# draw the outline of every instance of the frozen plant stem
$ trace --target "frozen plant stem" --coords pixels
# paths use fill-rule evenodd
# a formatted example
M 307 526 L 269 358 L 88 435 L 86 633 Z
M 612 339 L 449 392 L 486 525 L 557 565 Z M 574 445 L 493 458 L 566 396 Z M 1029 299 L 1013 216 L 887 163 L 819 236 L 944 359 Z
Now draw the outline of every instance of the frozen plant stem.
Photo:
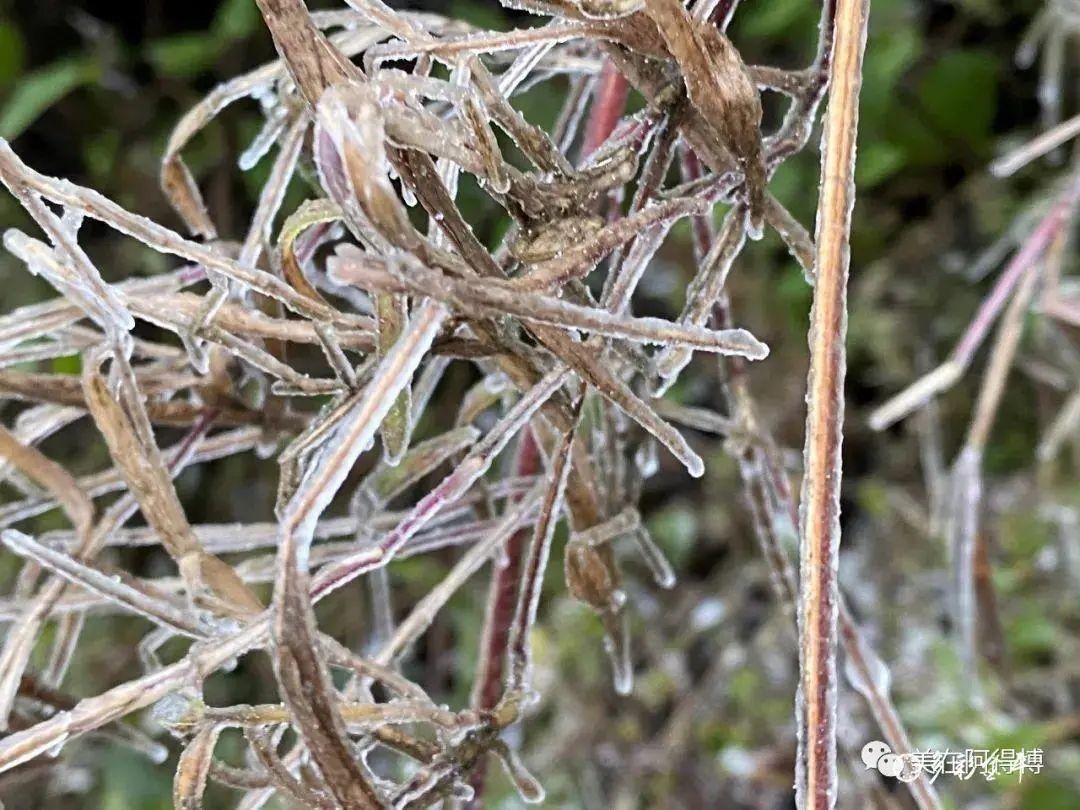
M 1005 308 L 1021 279 L 1042 256 L 1069 221 L 1070 210 L 1080 196 L 1080 182 L 1072 181 L 1069 188 L 1034 229 L 1000 275 L 992 290 L 983 301 L 968 327 L 948 358 L 940 365 L 918 379 L 901 392 L 879 407 L 870 415 L 869 424 L 873 430 L 883 430 L 925 404 L 929 399 L 954 385 L 963 375 L 1001 311 Z
M 509 540 L 501 555 L 493 561 L 491 579 L 478 670 L 480 674 L 476 679 L 472 701 L 474 709 L 493 710 L 502 692 L 503 671 L 521 573 L 522 563 L 528 539 L 528 530 L 520 529 Z M 534 475 L 539 472 L 542 463 L 539 450 L 532 430 L 527 428 L 522 431 L 515 461 L 515 471 L 518 476 Z M 486 759 L 480 759 L 469 780 L 474 792 L 474 806 L 478 806 L 485 787 L 487 764 Z
M 953 508 L 949 518 L 949 547 L 953 562 L 955 580 L 955 622 L 959 630 L 960 658 L 965 669 L 967 693 L 972 699 L 979 699 L 977 630 L 979 626 L 978 608 L 976 602 L 976 557 L 979 545 L 979 515 L 982 498 L 982 461 L 986 445 L 1004 393 L 1006 383 L 1023 333 L 1023 318 L 1033 297 L 1040 275 L 1040 265 L 1035 265 L 1027 268 L 1005 310 L 985 373 L 966 441 L 955 462 L 952 475 Z
M 814 294 L 809 335 L 810 361 L 805 448 L 805 469 L 800 508 L 800 600 L 799 607 L 800 675 L 796 709 L 799 734 L 796 788 L 797 806 L 803 810 L 827 810 L 835 806 L 837 795 L 836 752 L 836 667 L 840 485 L 842 470 L 843 389 L 846 365 L 846 289 L 849 270 L 851 217 L 855 199 L 854 174 L 858 105 L 869 8 L 868 0 L 838 0 L 835 19 L 834 54 L 830 72 L 830 93 L 824 125 L 822 165 L 816 236 L 817 254 Z
M 588 158 L 611 134 L 623 113 L 628 93 L 629 85 L 625 78 L 610 61 L 605 61 L 597 82 L 592 110 L 586 128 L 581 150 L 582 158 Z
M 96 192 L 38 174 L 0 141 L 0 177 L 40 220 L 53 246 L 12 230 L 4 243 L 28 268 L 61 288 L 62 300 L 0 317 L 1 395 L 41 403 L 22 410 L 91 411 L 118 459 L 99 474 L 64 478 L 31 448 L 61 426 L 30 435 L 17 420 L 3 449 L 26 499 L 0 509 L 0 530 L 60 503 L 73 526 L 35 540 L 7 531 L 7 544 L 30 560 L 0 614 L 14 625 L 10 693 L 21 730 L 0 740 L 0 772 L 161 700 L 185 746 L 174 781 L 176 806 L 198 808 L 209 779 L 246 792 L 240 806 L 252 810 L 272 800 L 315 808 L 436 806 L 484 799 L 481 776 L 489 752 L 501 758 L 526 802 L 544 796 L 499 737 L 547 683 L 546 666 L 530 677 L 530 644 L 559 520 L 571 522 L 563 573 L 570 595 L 594 609 L 603 622 L 621 694 L 653 655 L 652 626 L 632 661 L 628 634 L 640 587 L 624 587 L 614 546 L 636 536 L 659 584 L 668 588 L 674 574 L 641 530 L 643 482 L 660 472 L 654 448 L 666 444 L 694 476 L 705 471 L 696 447 L 665 420 L 727 435 L 790 618 L 797 600 L 794 503 L 777 449 L 749 396 L 742 370 L 767 349 L 733 324 L 724 285 L 744 247 L 747 220 L 768 222 L 808 271 L 817 252 L 808 234 L 766 190 L 772 171 L 807 144 L 830 70 L 837 2 L 824 2 L 818 57 L 807 71 L 748 65 L 722 33 L 740 3 L 729 0 L 512 0 L 553 18 L 546 27 L 488 33 L 438 15 L 395 11 L 382 0 L 346 0 L 349 8 L 309 13 L 305 0 L 256 0 L 282 58 L 219 86 L 181 121 L 167 147 L 161 181 L 196 242 L 123 209 Z M 815 361 L 811 405 L 819 474 L 807 476 L 823 517 L 818 556 L 826 646 L 807 649 L 829 667 L 837 626 L 857 683 L 895 752 L 909 749 L 876 660 L 841 603 L 835 620 L 835 526 L 843 325 L 854 97 L 850 41 L 838 64 L 830 115 L 851 128 L 829 136 L 821 218 Z M 133 612 L 158 624 L 147 640 L 144 675 L 25 724 L 20 674 L 44 621 L 60 620 L 46 679 L 60 679 L 88 609 Z M 164 467 L 151 424 L 191 428 L 193 464 L 252 450 L 278 459 L 282 473 L 274 523 L 192 525 L 171 479 L 187 460 Z M 374 660 L 366 662 L 317 628 L 313 606 L 334 590 L 403 558 L 453 547 L 461 556 L 394 629 L 389 621 Z M 427 736 L 395 727 L 447 716 L 407 676 L 410 648 L 428 632 L 441 661 L 447 606 L 504 547 L 509 567 L 493 566 L 494 589 L 472 705 Z M 242 245 L 211 220 L 180 152 L 227 104 L 258 100 L 266 124 L 239 161 L 243 171 L 276 151 Z M 717 204 L 732 206 L 714 257 L 686 292 L 687 311 L 676 321 L 644 316 L 655 261 L 674 222 L 690 216 L 707 233 Z M 83 257 L 76 238 L 84 215 L 191 265 L 153 280 L 105 283 Z M 208 676 L 254 648 L 271 656 L 281 705 L 189 711 Z M 694 350 L 718 353 L 729 370 L 725 416 L 646 397 L 658 373 L 672 384 Z M 198 565 L 185 576 L 139 581 L 93 559 L 103 547 L 158 546 Z M 102 341 L 119 356 L 88 393 L 63 375 L 10 370 L 16 363 L 82 353 L 84 371 Z M 513 97 L 552 77 L 570 79 L 563 115 L 550 133 L 524 118 Z M 503 243 L 491 246 L 457 194 L 458 177 L 472 181 L 511 224 Z M 443 375 L 453 359 L 481 376 L 460 402 L 454 428 L 412 446 L 409 429 L 438 430 L 461 375 Z M 218 730 L 242 719 L 249 755 L 243 768 L 214 761 Z M 188 357 L 173 344 L 128 336 L 133 318 L 175 333 L 207 350 Z M 777 131 L 762 137 L 760 92 L 782 93 L 792 104 Z M 676 187 L 667 184 L 671 157 L 680 149 L 712 170 Z M 279 210 L 298 173 L 315 164 L 314 195 L 292 211 Z M 181 601 L 186 581 L 207 586 L 219 610 L 197 614 Z M 516 434 L 534 457 L 511 474 L 495 463 Z M 153 652 L 175 635 L 198 639 L 181 659 L 163 666 Z M 312 379 L 292 365 L 287 343 L 305 344 L 324 371 Z M 244 588 L 273 581 L 273 604 L 265 609 Z M 292 407 L 289 397 L 333 394 L 324 407 Z M 644 95 L 649 109 L 626 115 L 628 86 Z M 94 522 L 95 499 L 119 491 L 120 499 Z M 840 27 L 849 41 L 861 29 L 845 6 Z M 251 427 L 202 439 L 210 423 Z M 539 626 L 564 630 L 557 602 Z M 827 802 L 835 801 L 834 774 L 821 778 Z M 251 554 L 226 570 L 217 554 Z M 417 596 L 408 575 L 394 602 Z M 126 400 L 114 407 L 103 400 L 120 384 Z M 417 768 L 389 767 L 397 754 L 416 760 Z M 124 526 L 138 508 L 148 526 Z M 381 434 L 383 460 L 367 455 Z M 818 719 L 833 722 L 827 695 Z M 269 229 L 283 218 L 275 250 Z M 705 325 L 714 304 L 720 328 Z M 348 499 L 349 516 L 331 516 Z

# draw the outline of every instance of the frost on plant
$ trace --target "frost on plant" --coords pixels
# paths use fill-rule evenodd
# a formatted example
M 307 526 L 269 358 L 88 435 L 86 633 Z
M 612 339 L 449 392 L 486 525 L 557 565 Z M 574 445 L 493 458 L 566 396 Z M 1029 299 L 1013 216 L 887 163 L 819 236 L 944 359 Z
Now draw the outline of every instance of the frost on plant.
M 914 747 L 891 693 L 898 684 L 837 583 L 847 268 L 854 188 L 854 136 L 866 3 L 823 3 L 804 38 L 815 54 L 805 66 L 754 64 L 727 30 L 743 9 L 729 0 L 505 0 L 518 26 L 496 31 L 446 14 L 398 10 L 376 0 L 311 11 L 302 0 L 256 0 L 259 24 L 278 57 L 214 87 L 182 115 L 165 142 L 156 179 L 173 219 L 144 217 L 142 202 L 50 176 L 0 139 L 0 179 L 20 212 L 2 235 L 7 254 L 55 294 L 0 315 L 0 482 L 0 539 L 12 574 L 0 607 L 0 774 L 79 773 L 84 742 L 124 746 L 160 765 L 171 754 L 173 805 L 192 809 L 228 799 L 242 807 L 403 808 L 483 806 L 498 779 L 533 805 L 567 790 L 546 776 L 563 756 L 558 737 L 532 739 L 539 718 L 573 739 L 590 710 L 584 691 L 552 680 L 561 656 L 603 675 L 610 714 L 663 703 L 682 682 L 657 745 L 613 768 L 622 805 L 655 765 L 685 749 L 701 707 L 740 669 L 774 673 L 792 687 L 775 736 L 790 748 L 802 807 L 832 806 L 849 774 L 835 753 L 837 672 L 845 674 L 872 731 L 900 754 Z M 1059 270 L 1080 188 L 1074 173 L 1058 184 L 947 361 L 876 410 L 873 428 L 893 426 L 961 381 L 995 322 L 1002 322 L 971 429 L 951 476 L 940 470 L 932 485 L 955 565 L 952 611 L 965 667 L 976 678 L 983 453 L 1030 302 L 1080 324 Z M 777 405 L 751 391 L 750 369 L 769 368 L 777 352 L 733 303 L 728 284 L 760 258 L 779 255 L 814 289 L 805 470 L 774 437 Z M 738 514 L 755 554 L 728 590 L 710 594 L 694 580 L 694 556 L 652 512 L 657 488 L 707 491 L 703 520 Z M 825 157 L 816 235 L 802 222 L 815 200 L 788 211 L 773 187 L 782 168 L 811 145 L 823 118 Z M 725 615 L 744 597 L 741 577 L 761 576 L 777 605 L 771 652 L 755 652 Z M 91 659 L 100 618 L 139 630 L 117 634 L 138 668 L 87 694 L 73 675 Z M 226 495 L 245 518 L 218 524 L 191 494 L 193 477 L 234 463 L 251 478 Z M 198 151 L 238 109 L 259 118 L 218 177 L 207 171 Z M 996 164 L 1004 176 L 1068 142 L 1078 127 L 1048 101 L 1046 136 Z M 1051 460 L 1076 433 L 1076 385 L 1038 449 Z M 1076 585 L 1076 504 L 1057 502 L 1050 511 Z M 100 257 L 93 240 L 106 230 L 148 260 L 136 270 Z M 261 674 L 249 703 L 216 700 L 238 668 Z M 1050 77 L 1064 40 L 1037 21 L 1024 54 L 1044 40 Z M 904 802 L 941 807 L 934 784 L 905 784 Z M 95 445 L 91 467 L 56 449 L 75 435 Z M 249 185 L 252 205 L 222 211 L 221 187 Z M 715 629 L 724 645 L 697 662 L 693 641 Z M 559 99 L 552 121 L 530 111 L 536 91 Z M 694 259 L 672 273 L 667 253 L 682 244 Z M 583 793 L 600 789 L 593 763 L 583 763 Z M 1075 9 L 1061 1 L 1045 13 L 1073 21 Z M 668 311 L 643 302 L 664 288 Z

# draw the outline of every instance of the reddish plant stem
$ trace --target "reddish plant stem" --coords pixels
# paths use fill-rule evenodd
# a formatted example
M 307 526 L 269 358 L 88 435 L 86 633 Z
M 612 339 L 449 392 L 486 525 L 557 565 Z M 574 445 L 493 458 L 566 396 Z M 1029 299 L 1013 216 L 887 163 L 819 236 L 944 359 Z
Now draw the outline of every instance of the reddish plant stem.
M 726 30 L 739 4 L 740 0 L 719 0 L 710 15 L 710 21 L 717 25 L 722 31 Z
M 502 559 L 494 561 L 478 668 L 472 703 L 476 710 L 494 709 L 503 693 L 503 675 L 511 627 L 517 602 L 524 554 L 531 530 L 524 528 L 514 533 L 504 548 Z M 515 462 L 515 475 L 520 476 L 532 476 L 538 474 L 541 468 L 540 452 L 531 428 L 526 428 L 522 433 Z M 480 807 L 486 781 L 487 759 L 481 757 L 471 775 L 470 784 L 475 792 L 469 807 Z
M 625 109 L 629 86 L 628 82 L 610 60 L 605 60 L 596 87 L 594 99 L 587 123 L 581 150 L 582 159 L 586 158 L 608 139 L 615 128 Z
M 1070 209 L 1074 204 L 1080 190 L 1080 184 L 1076 184 L 1062 199 L 1058 201 L 1025 241 L 1001 274 L 991 291 L 982 304 L 950 356 L 954 361 L 966 367 L 970 361 L 998 316 L 1011 298 L 1022 277 L 1039 260 L 1067 222 Z
M 523 554 L 530 530 L 520 530 L 507 542 L 504 565 L 496 568 L 489 595 L 479 670 L 481 674 L 474 689 L 473 704 L 476 709 L 493 709 L 503 693 L 503 673 L 511 626 L 513 622 L 520 583 Z M 594 99 L 587 122 L 581 149 L 582 159 L 586 158 L 611 136 L 624 112 L 629 89 L 629 83 L 610 61 L 605 61 L 595 89 Z M 541 470 L 539 450 L 531 429 L 523 431 L 516 464 L 517 475 L 525 476 L 535 475 Z M 468 807 L 480 808 L 486 782 L 487 762 L 483 757 L 477 764 L 469 780 L 475 794 Z

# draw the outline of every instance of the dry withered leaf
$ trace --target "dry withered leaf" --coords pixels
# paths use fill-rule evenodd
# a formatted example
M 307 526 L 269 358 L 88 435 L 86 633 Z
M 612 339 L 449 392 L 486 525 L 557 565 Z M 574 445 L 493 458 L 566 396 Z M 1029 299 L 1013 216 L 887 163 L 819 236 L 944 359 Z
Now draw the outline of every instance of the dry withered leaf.
M 568 544 L 564 561 L 566 583 L 572 596 L 599 611 L 607 611 L 611 606 L 615 589 L 609 562 L 597 548 L 584 543 Z
M 82 534 L 89 530 L 94 517 L 93 503 L 76 481 L 64 467 L 46 456 L 35 447 L 19 441 L 17 437 L 0 424 L 0 458 L 6 459 L 25 475 L 49 491 L 57 500 L 78 532 Z
M 180 215 L 190 232 L 205 239 L 214 239 L 217 235 L 217 231 L 210 217 L 197 185 L 186 165 L 178 155 L 162 162 L 160 174 L 160 184 L 163 191 L 176 212 Z
M 87 405 L 109 448 L 110 453 L 135 497 L 146 520 L 158 533 L 162 545 L 177 562 L 191 589 L 190 596 L 225 614 L 247 614 L 261 609 L 261 604 L 232 569 L 220 560 L 204 552 L 185 515 L 169 473 L 152 436 L 144 442 L 111 392 L 106 381 L 92 363 L 84 370 L 83 385 Z
M 213 756 L 213 752 L 222 728 L 215 724 L 207 724 L 197 731 L 185 747 L 178 763 L 173 786 L 173 798 L 175 810 L 200 810 L 203 806 L 203 796 L 207 783 Z
M 762 109 L 758 92 L 737 49 L 715 26 L 692 17 L 680 0 L 646 0 L 645 11 L 653 19 L 679 66 L 690 99 L 714 131 L 717 143 L 732 154 L 745 175 L 752 230 L 760 234 L 763 220 L 767 177 L 761 131 Z
M 74 549 L 74 532 L 36 542 L 4 535 L 9 549 L 87 586 L 89 593 L 4 598 L 1 613 L 59 622 L 46 675 L 60 674 L 88 609 L 136 613 L 157 627 L 146 643 L 145 674 L 0 740 L 0 769 L 11 767 L 200 681 L 251 649 L 271 652 L 283 705 L 218 707 L 173 728 L 195 734 L 177 773 L 177 805 L 195 808 L 209 773 L 247 792 L 245 807 L 279 799 L 318 808 L 428 805 L 466 795 L 469 773 L 489 752 L 503 759 L 525 801 L 541 801 L 544 792 L 498 738 L 527 701 L 527 638 L 535 623 L 547 557 L 564 501 L 573 529 L 564 566 L 570 594 L 599 612 L 617 693 L 630 692 L 634 670 L 628 620 L 640 588 L 623 589 L 613 545 L 634 542 L 659 586 L 672 586 L 675 572 L 641 525 L 636 508 L 644 482 L 659 469 L 654 449 L 663 443 L 695 476 L 704 472 L 701 436 L 686 437 L 666 420 L 739 437 L 728 445 L 752 498 L 756 529 L 787 600 L 796 592 L 781 535 L 793 499 L 766 432 L 752 428 L 740 357 L 762 359 L 766 347 L 734 327 L 723 285 L 743 248 L 744 208 L 766 218 L 805 264 L 815 248 L 800 224 L 765 193 L 756 84 L 791 98 L 794 122 L 769 139 L 769 169 L 806 145 L 823 80 L 812 70 L 746 69 L 733 47 L 706 18 L 729 16 L 736 4 L 627 0 L 524 0 L 525 7 L 569 20 L 514 32 L 485 32 L 436 14 L 399 13 L 379 0 L 349 0 L 349 8 L 310 14 L 302 0 L 258 0 L 282 59 L 216 89 L 184 119 L 168 145 L 161 176 L 189 228 L 205 237 L 214 230 L 179 152 L 226 105 L 247 97 L 259 100 L 266 124 L 239 160 L 243 171 L 277 149 L 241 242 L 203 245 L 126 211 L 93 191 L 37 174 L 0 145 L 0 173 L 56 244 L 4 238 L 30 270 L 43 270 L 65 297 L 55 307 L 0 319 L 0 346 L 48 359 L 75 345 L 87 360 L 102 342 L 120 355 L 110 377 L 123 394 L 110 411 L 103 379 L 81 387 L 63 375 L 0 371 L 0 395 L 92 410 L 117 466 L 77 481 L 90 497 L 122 491 L 103 545 L 162 545 L 177 558 L 183 579 L 146 583 L 74 554 L 49 557 L 50 543 Z M 511 662 L 512 680 L 485 673 L 483 710 L 442 710 L 398 665 L 478 572 L 514 537 L 532 533 L 529 558 L 500 572 L 503 609 L 492 608 L 488 658 Z M 163 417 L 201 442 L 208 412 L 216 422 L 261 425 L 190 453 L 201 463 L 237 453 L 276 457 L 281 467 L 277 522 L 191 526 L 160 459 L 150 424 Z M 313 604 L 362 575 L 387 591 L 392 560 L 441 548 L 461 550 L 443 577 L 403 612 L 402 594 L 378 602 L 370 662 L 318 631 Z M 105 283 L 74 248 L 81 217 L 92 217 L 152 248 L 192 263 L 145 287 Z M 707 271 L 690 285 L 683 323 L 642 315 L 637 282 L 647 279 L 674 223 L 689 218 Z M 656 376 L 673 382 L 693 350 L 720 353 L 736 403 L 726 413 L 657 403 Z M 553 131 L 528 120 L 514 96 L 552 77 L 566 76 L 573 87 Z M 280 265 L 266 248 L 287 187 L 313 159 L 323 188 L 285 222 L 278 240 Z M 459 198 L 464 174 L 513 222 L 514 237 L 493 236 Z M 247 771 L 212 762 L 215 723 L 243 725 L 251 755 Z M 211 345 L 206 365 L 163 341 L 125 342 L 134 318 Z M 0 528 L 66 500 L 74 514 L 71 480 L 0 508 Z M 863 693 L 897 751 L 907 747 L 886 693 L 864 676 Z M 382 757 L 409 755 L 424 766 L 407 778 L 375 779 L 364 758 L 377 745 Z M 507 475 L 499 456 L 525 430 L 546 462 Z M 670 162 L 690 147 L 717 173 L 669 187 Z M 162 668 L 152 648 L 177 635 L 200 639 L 179 660 Z M 466 361 L 469 392 L 439 414 L 455 384 L 447 353 Z M 635 70 L 652 108 L 626 116 L 627 76 Z M 308 377 L 284 342 L 318 347 L 303 354 L 324 376 Z M 25 650 L 6 658 L 21 672 L 39 624 L 23 621 Z M 273 609 L 264 610 L 250 588 L 273 580 Z M 719 237 L 711 232 L 716 204 L 735 210 Z M 438 726 L 422 738 L 388 726 L 395 722 Z M 853 623 L 840 607 L 847 646 L 859 653 Z M 219 619 L 192 610 L 180 597 L 186 589 Z M 409 450 L 412 422 L 435 435 Z M 124 527 L 138 502 L 150 526 Z M 375 680 L 393 696 L 385 703 L 368 700 Z M 291 398 L 330 395 L 323 409 Z M 234 569 L 224 561 L 233 553 L 252 553 Z M 381 433 L 384 458 L 366 456 Z M 278 431 L 300 436 L 282 450 Z M 328 514 L 348 500 L 348 516 Z

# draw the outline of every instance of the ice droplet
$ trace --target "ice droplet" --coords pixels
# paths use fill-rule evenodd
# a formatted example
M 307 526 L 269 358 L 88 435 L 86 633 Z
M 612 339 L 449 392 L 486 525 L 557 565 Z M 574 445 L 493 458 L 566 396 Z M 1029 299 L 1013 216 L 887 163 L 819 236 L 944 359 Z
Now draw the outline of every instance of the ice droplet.
M 453 785 L 451 789 L 451 793 L 455 799 L 465 802 L 471 802 L 475 796 L 475 789 L 470 785 L 463 782 L 458 782 Z
M 666 556 L 653 539 L 647 528 L 641 524 L 634 533 L 634 537 L 644 560 L 657 584 L 663 589 L 672 589 L 676 583 L 676 576 L 672 567 Z
M 629 695 L 633 688 L 633 671 L 630 658 L 629 628 L 627 619 L 624 614 L 620 620 L 617 636 L 607 635 L 604 640 L 604 648 L 611 661 L 612 667 L 613 686 L 617 694 L 624 696 Z
M 656 442 L 651 440 L 644 440 L 635 452 L 634 459 L 639 473 L 643 479 L 649 479 L 659 471 L 659 460 Z
M 156 764 L 162 764 L 168 759 L 169 753 L 169 749 L 165 746 L 160 744 L 156 744 L 147 750 L 147 756 Z
M 515 751 L 507 747 L 503 747 L 497 752 L 509 779 L 524 802 L 531 804 L 543 802 L 546 794 L 543 787 L 524 765 Z
M 59 757 L 68 739 L 68 735 L 64 734 L 56 743 L 49 747 L 46 753 L 47 756 L 54 759 Z

